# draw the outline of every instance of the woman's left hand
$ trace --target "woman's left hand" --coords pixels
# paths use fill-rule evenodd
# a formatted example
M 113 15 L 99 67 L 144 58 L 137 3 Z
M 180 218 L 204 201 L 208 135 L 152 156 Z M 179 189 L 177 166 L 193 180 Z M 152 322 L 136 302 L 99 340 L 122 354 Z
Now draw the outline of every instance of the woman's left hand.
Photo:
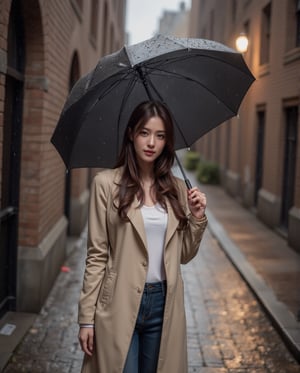
M 193 216 L 199 219 L 200 219 L 204 216 L 205 212 L 206 204 L 206 198 L 205 194 L 200 191 L 197 187 L 193 187 L 193 188 L 187 191 L 188 195 L 188 202 L 189 208 Z

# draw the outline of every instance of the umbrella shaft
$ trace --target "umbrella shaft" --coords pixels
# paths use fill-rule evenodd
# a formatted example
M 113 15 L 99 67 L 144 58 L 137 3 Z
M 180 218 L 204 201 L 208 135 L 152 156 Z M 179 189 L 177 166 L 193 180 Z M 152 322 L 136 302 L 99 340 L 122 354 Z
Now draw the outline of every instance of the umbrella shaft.
M 146 77 L 141 67 L 140 66 L 136 68 L 138 69 L 136 69 L 141 79 L 148 96 L 149 100 L 153 101 L 153 98 L 149 89 L 147 79 L 146 81 Z
M 136 69 L 141 79 L 146 91 L 149 98 L 149 99 L 153 101 L 153 98 L 149 89 L 147 79 L 146 81 L 146 77 L 141 67 L 140 66 L 136 68 Z M 178 165 L 183 176 L 185 182 L 188 189 L 191 189 L 192 187 L 191 183 L 190 182 L 187 178 L 180 162 L 177 156 L 176 151 L 175 153 L 175 157 Z
M 177 155 L 175 151 L 175 158 L 178 165 L 182 174 L 186 185 L 188 190 L 192 189 L 192 186 L 189 180 L 186 176 L 185 171 L 184 171 L 180 161 L 179 160 Z

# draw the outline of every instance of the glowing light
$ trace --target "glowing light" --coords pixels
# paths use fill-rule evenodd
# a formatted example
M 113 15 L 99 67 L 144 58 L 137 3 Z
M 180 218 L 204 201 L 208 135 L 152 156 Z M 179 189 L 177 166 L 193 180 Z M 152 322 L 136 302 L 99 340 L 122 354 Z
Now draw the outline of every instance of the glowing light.
M 237 50 L 241 53 L 245 53 L 247 51 L 249 42 L 247 36 L 245 34 L 241 34 L 237 37 L 236 42 L 236 46 Z

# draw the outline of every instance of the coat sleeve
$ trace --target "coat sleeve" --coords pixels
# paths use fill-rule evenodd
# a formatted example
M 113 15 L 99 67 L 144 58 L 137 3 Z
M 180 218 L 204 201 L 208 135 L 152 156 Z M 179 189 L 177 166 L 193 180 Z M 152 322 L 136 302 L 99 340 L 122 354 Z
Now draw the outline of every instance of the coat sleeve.
M 185 264 L 189 262 L 197 254 L 203 234 L 207 225 L 207 219 L 206 215 L 200 219 L 195 218 L 191 213 L 188 206 L 187 193 L 185 184 L 182 180 L 178 180 L 178 187 L 180 195 L 180 199 L 182 202 L 183 208 L 188 218 L 188 224 L 186 228 L 183 232 L 183 243 L 181 255 L 181 264 Z
M 190 214 L 188 215 L 189 221 L 188 226 L 184 232 L 183 245 L 181 256 L 181 264 L 185 264 L 189 262 L 197 254 L 203 234 L 207 225 L 207 219 L 205 215 L 202 219 L 197 219 Z
M 105 274 L 105 270 L 108 259 L 108 236 L 106 223 L 106 219 L 108 192 L 108 187 L 106 179 L 102 172 L 101 172 L 95 176 L 92 184 L 89 207 L 88 226 L 87 254 L 86 265 L 84 275 L 83 284 L 80 296 L 78 314 L 78 320 L 79 324 L 93 324 L 96 305 L 102 281 Z

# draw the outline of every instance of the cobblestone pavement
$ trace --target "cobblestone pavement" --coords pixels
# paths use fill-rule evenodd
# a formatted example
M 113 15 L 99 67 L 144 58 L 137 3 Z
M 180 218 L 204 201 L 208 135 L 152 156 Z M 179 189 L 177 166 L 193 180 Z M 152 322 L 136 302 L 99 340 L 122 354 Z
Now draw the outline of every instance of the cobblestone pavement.
M 189 372 L 212 373 L 288 373 L 300 372 L 300 367 L 288 351 L 252 293 L 221 249 L 216 241 L 207 230 L 199 254 L 193 261 L 183 268 L 185 286 L 188 334 L 189 366 Z
M 265 315 L 257 301 L 207 229 L 199 254 L 191 263 L 183 267 L 183 273 L 185 285 L 185 296 L 187 316 L 189 363 L 189 373 L 289 373 L 300 372 L 300 367 L 289 352 Z M 85 239 L 83 238 L 66 263 L 71 272 L 61 272 L 45 305 L 33 326 L 15 352 L 4 372 L 50 373 L 79 373 L 82 357 L 77 338 L 78 328 L 76 323 L 78 298 L 83 272 L 85 249 Z

